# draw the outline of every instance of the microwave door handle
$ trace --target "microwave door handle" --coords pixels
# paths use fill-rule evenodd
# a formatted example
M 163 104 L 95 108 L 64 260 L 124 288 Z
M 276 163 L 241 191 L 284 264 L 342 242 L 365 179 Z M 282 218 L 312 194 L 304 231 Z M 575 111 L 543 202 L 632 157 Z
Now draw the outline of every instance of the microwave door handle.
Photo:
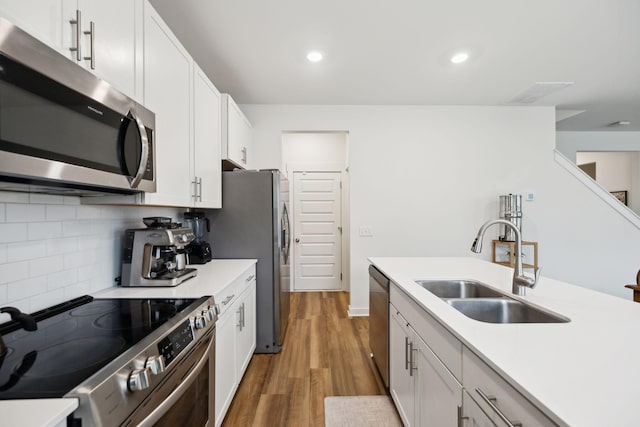
M 183 379 L 178 387 L 160 404 L 146 417 L 136 425 L 139 427 L 151 427 L 163 416 L 168 412 L 179 399 L 183 397 L 184 393 L 200 375 L 200 371 L 207 362 L 214 342 L 215 342 L 215 334 L 213 334 L 202 357 L 187 376 Z M 212 381 L 211 377 L 208 381 Z M 214 416 L 210 413 L 210 417 Z
M 140 163 L 137 171 L 133 178 L 130 179 L 130 188 L 137 188 L 144 175 L 149 156 L 149 142 L 147 136 L 145 127 L 134 108 L 132 106 L 129 113 L 132 117 L 137 125 L 138 131 L 140 135 L 141 147 L 141 154 L 142 152 Z

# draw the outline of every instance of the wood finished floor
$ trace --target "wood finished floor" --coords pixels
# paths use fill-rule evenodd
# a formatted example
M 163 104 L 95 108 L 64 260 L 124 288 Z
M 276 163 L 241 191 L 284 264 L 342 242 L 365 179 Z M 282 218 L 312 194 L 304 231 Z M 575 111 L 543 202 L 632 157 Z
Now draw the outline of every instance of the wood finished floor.
M 223 427 L 250 426 L 315 426 L 324 427 L 324 397 L 329 396 L 374 395 L 385 394 L 384 387 L 371 358 L 368 340 L 368 317 L 348 318 L 347 313 L 350 294 L 342 292 L 315 292 L 311 293 L 292 293 L 289 323 L 282 351 L 276 355 L 254 354 L 223 423 Z

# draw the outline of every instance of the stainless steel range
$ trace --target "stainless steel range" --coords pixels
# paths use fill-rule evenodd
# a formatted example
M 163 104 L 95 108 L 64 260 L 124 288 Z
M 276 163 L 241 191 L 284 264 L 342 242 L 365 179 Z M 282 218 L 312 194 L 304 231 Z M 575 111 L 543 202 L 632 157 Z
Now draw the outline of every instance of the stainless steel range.
M 37 331 L 25 331 L 17 321 L 0 325 L 0 331 L 7 351 L 0 359 L 0 399 L 75 397 L 79 399 L 79 407 L 68 419 L 68 426 L 93 426 L 172 425 L 205 426 L 214 414 L 214 365 L 216 306 L 213 297 L 194 299 L 96 299 L 86 296 L 32 314 L 37 323 Z

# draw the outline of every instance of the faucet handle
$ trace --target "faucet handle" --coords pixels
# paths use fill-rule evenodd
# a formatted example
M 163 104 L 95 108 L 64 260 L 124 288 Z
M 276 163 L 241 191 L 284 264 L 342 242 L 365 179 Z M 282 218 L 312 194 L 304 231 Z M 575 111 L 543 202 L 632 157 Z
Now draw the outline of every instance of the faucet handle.
M 540 276 L 541 270 L 541 268 L 539 267 L 535 267 L 534 270 L 534 280 L 532 285 L 531 288 L 535 287 L 537 284 Z

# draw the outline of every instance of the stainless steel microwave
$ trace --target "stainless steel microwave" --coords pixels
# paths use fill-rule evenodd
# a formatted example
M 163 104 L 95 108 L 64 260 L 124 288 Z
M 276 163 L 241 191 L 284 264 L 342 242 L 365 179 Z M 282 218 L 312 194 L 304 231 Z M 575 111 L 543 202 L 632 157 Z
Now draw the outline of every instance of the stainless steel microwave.
M 0 17 L 0 189 L 57 193 L 86 194 L 109 192 L 129 194 L 143 191 L 152 193 L 156 190 L 154 151 L 155 115 L 111 86 L 4 19 Z

